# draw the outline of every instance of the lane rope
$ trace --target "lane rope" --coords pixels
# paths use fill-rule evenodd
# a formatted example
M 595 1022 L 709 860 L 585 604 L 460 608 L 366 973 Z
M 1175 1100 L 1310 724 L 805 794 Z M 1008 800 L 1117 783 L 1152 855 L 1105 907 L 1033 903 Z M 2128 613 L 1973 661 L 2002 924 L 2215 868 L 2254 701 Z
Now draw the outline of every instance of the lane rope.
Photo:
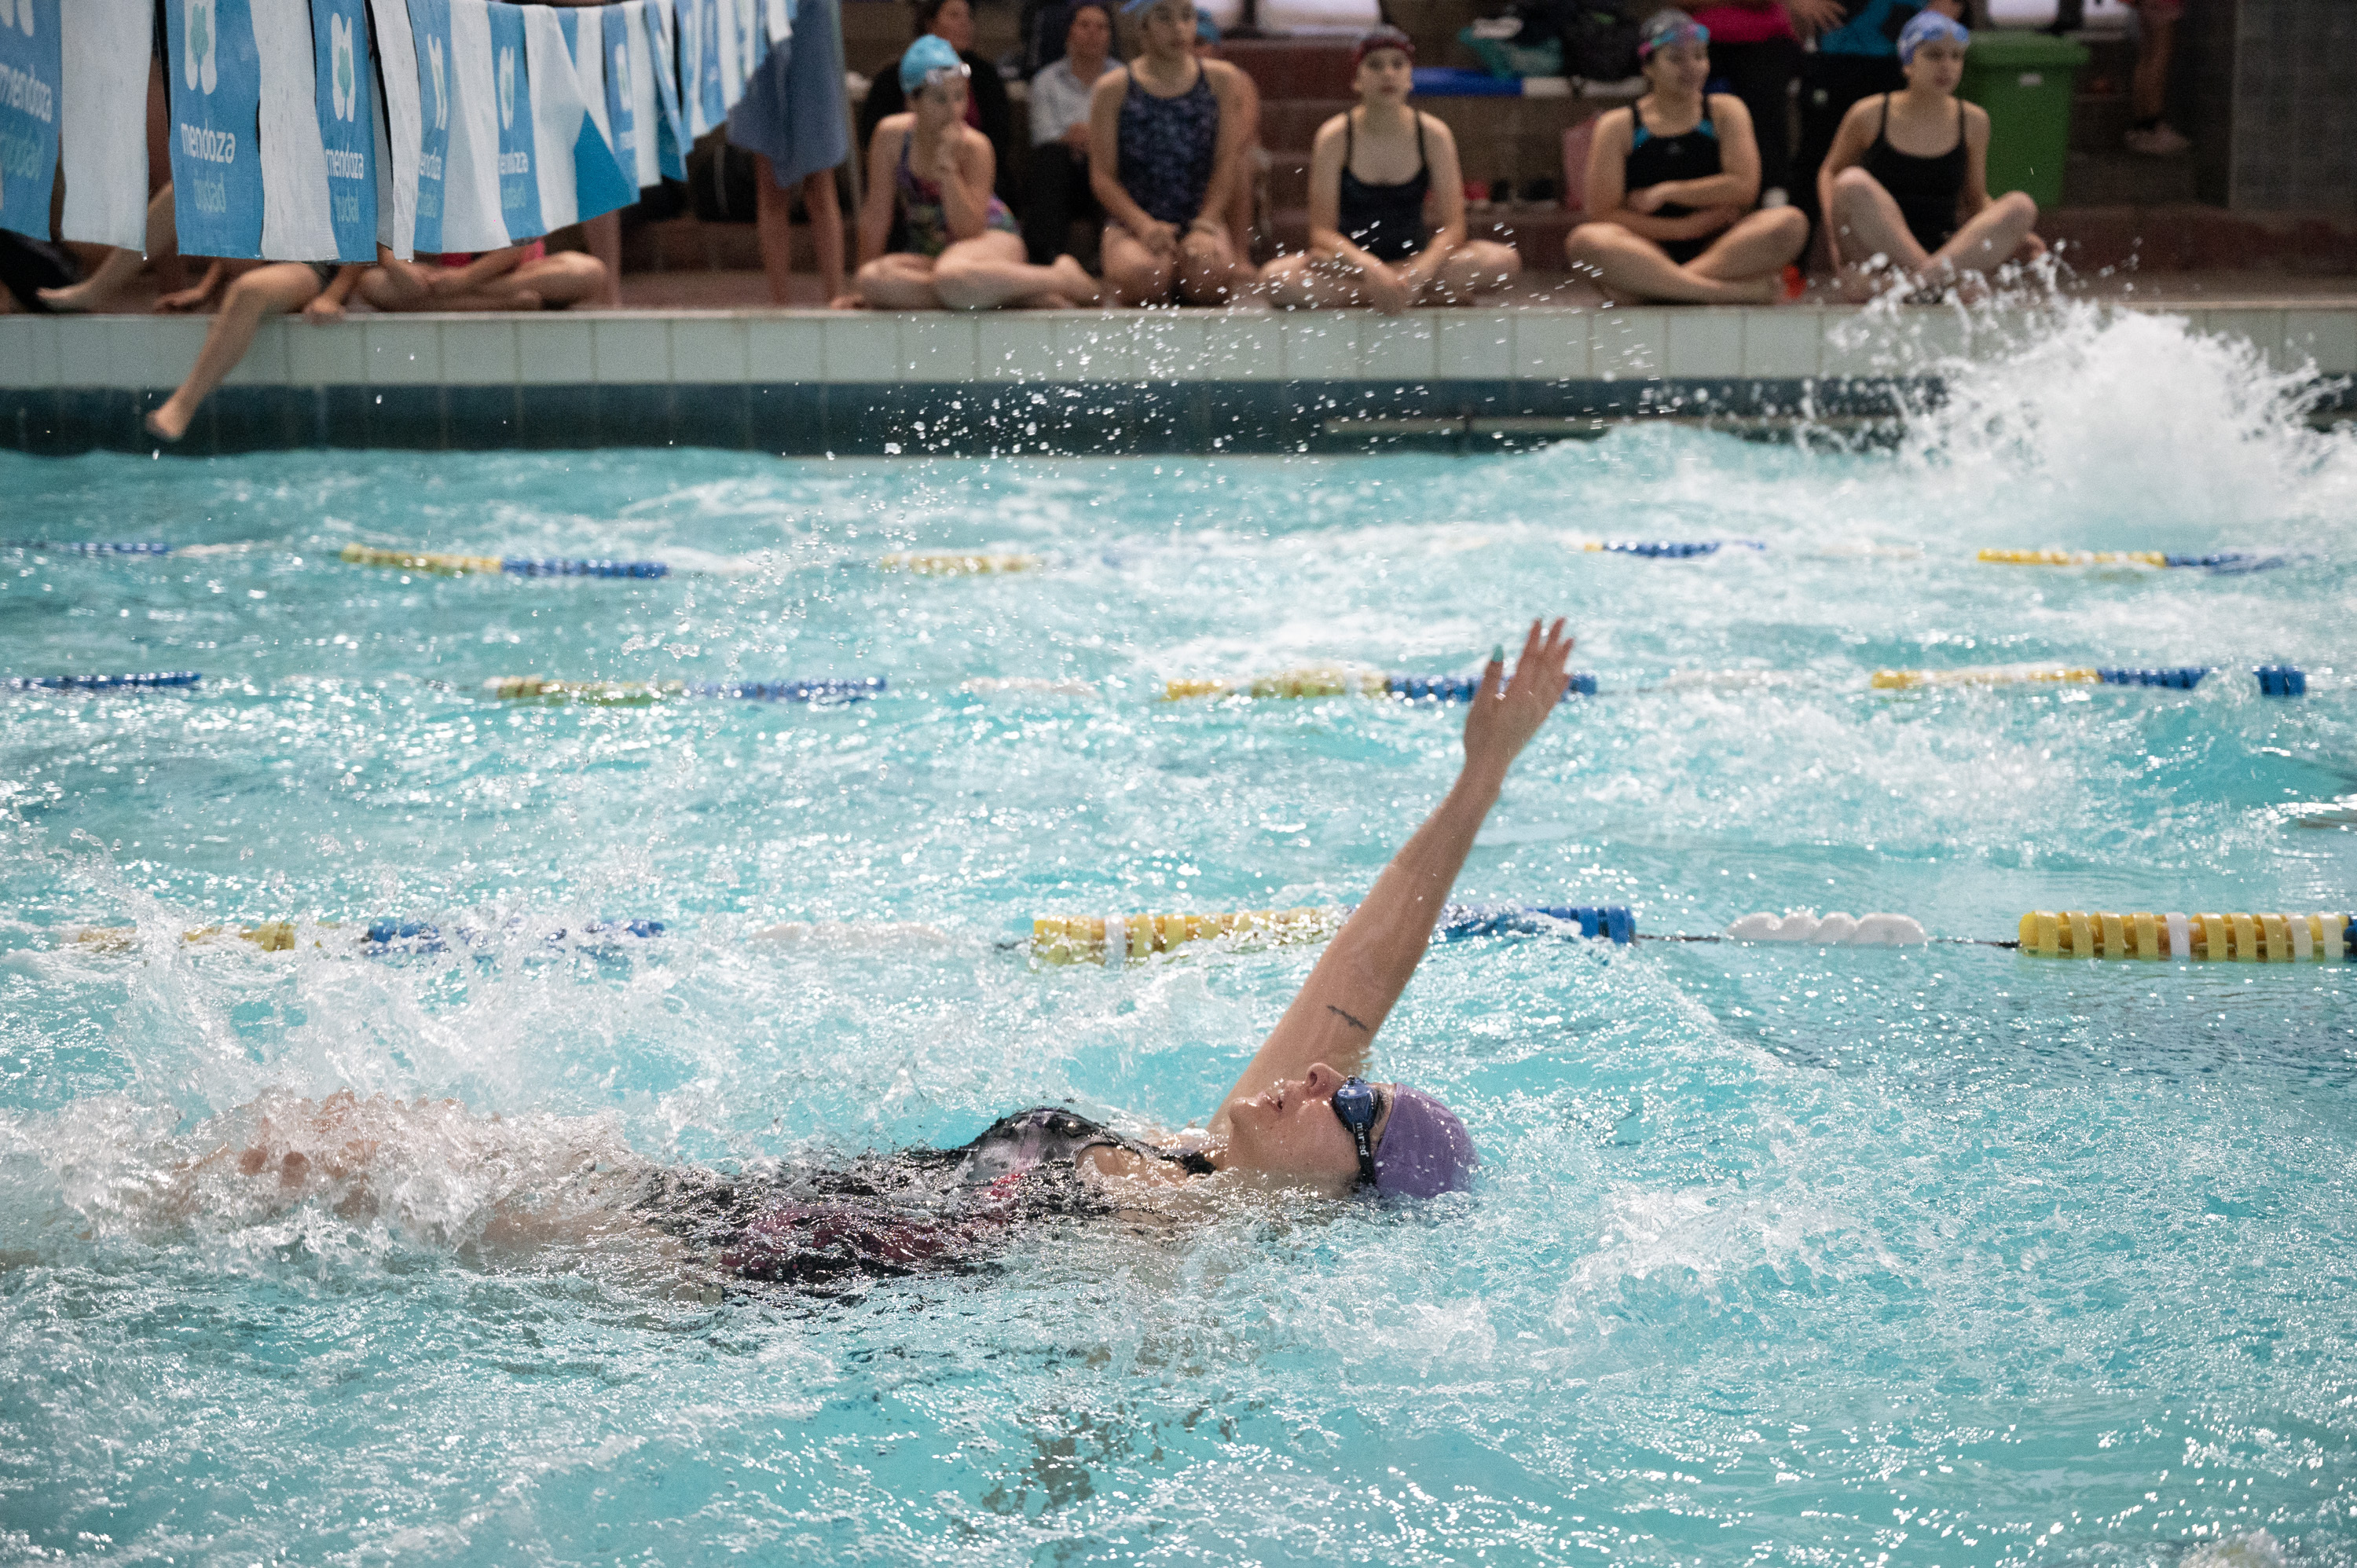
M 2160 960 L 2167 959 L 2252 962 L 2338 961 L 2357 958 L 2357 916 L 2343 914 L 2214 914 L 2032 910 L 2020 917 L 2018 940 L 2022 953 L 2041 957 Z
M 353 543 L 343 546 L 338 559 L 350 564 L 440 575 L 501 575 L 533 577 L 586 576 L 602 578 L 658 579 L 671 575 L 671 567 L 664 562 L 575 558 L 502 557 L 389 549 Z
M 182 689 L 198 687 L 203 677 L 196 671 L 162 671 L 115 675 L 59 675 L 9 678 L 8 686 L 15 690 L 94 691 Z
M 483 682 L 484 693 L 501 700 L 531 700 L 606 705 L 640 705 L 683 698 L 695 698 L 822 703 L 864 701 L 884 693 L 888 685 L 885 675 L 808 679 L 770 682 L 577 681 L 502 676 Z

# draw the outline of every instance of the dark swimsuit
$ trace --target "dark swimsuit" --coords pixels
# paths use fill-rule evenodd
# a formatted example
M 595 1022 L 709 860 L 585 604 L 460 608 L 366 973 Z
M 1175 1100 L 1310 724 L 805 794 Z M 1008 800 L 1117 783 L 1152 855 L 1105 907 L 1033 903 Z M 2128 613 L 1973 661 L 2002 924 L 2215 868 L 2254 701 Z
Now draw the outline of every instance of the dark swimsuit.
M 1900 209 L 1909 231 L 1926 252 L 1936 252 L 1957 231 L 1958 201 L 1969 169 L 1963 102 L 1956 104 L 1956 144 L 1946 153 L 1932 156 L 1913 156 L 1896 149 L 1887 138 L 1890 94 L 1885 93 L 1877 137 L 1862 161 L 1862 167 L 1889 193 Z
M 745 1278 L 822 1289 L 866 1278 L 965 1269 L 985 1262 L 1004 1232 L 1023 1221 L 1054 1217 L 1106 1215 L 1113 1208 L 1078 1169 L 1080 1155 L 1107 1146 L 1176 1165 L 1191 1176 L 1213 1174 L 1209 1157 L 1198 1152 L 1174 1153 L 1124 1136 L 1082 1115 L 1056 1107 L 1039 1107 L 1004 1117 L 966 1145 L 948 1150 L 917 1149 L 832 1170 L 732 1176 L 694 1170 L 667 1171 L 638 1206 L 658 1227 L 717 1253 L 722 1267 Z
M 1146 91 L 1132 70 L 1119 113 L 1117 180 L 1137 204 L 1154 220 L 1186 227 L 1199 216 L 1213 169 L 1220 119 L 1219 100 L 1208 82 L 1208 73 L 1199 63 L 1196 81 L 1189 91 L 1165 99 Z
M 1346 153 L 1339 186 L 1339 229 L 1351 242 L 1385 263 L 1406 262 L 1423 250 L 1428 237 L 1422 215 L 1431 182 L 1420 112 L 1415 116 L 1418 167 L 1407 181 L 1381 185 L 1361 179 L 1351 169 L 1354 149 L 1354 119 L 1346 113 Z
M 909 159 L 913 134 L 912 131 L 903 137 L 895 177 L 910 252 L 937 259 L 954 241 L 948 225 L 943 193 L 939 183 L 915 175 Z M 996 194 L 988 198 L 985 209 L 985 231 L 1020 232 L 1019 226 L 1006 205 Z
M 1658 136 L 1646 128 L 1641 104 L 1631 108 L 1635 127 L 1631 148 L 1624 162 L 1624 192 L 1633 192 L 1661 183 L 1705 178 L 1722 173 L 1721 151 L 1705 95 L 1703 116 L 1695 127 L 1674 136 Z M 1717 238 L 1716 234 L 1698 238 L 1653 242 L 1676 263 L 1682 265 L 1703 253 Z M 1652 214 L 1665 219 L 1688 216 L 1695 209 L 1676 202 L 1665 202 Z

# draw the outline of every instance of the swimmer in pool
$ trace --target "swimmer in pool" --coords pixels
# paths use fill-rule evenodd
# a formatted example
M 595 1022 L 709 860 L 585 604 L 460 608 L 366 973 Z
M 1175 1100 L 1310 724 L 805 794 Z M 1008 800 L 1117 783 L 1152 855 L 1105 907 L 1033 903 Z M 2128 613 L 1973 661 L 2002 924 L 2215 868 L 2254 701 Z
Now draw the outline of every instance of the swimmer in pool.
M 1532 625 L 1510 680 L 1501 656 L 1491 660 L 1464 725 L 1464 766 L 1445 800 L 1393 858 L 1326 949 L 1301 990 L 1198 1134 L 1130 1138 L 1068 1110 L 1045 1106 L 1005 1117 L 966 1145 L 866 1158 L 840 1168 L 740 1175 L 651 1165 L 607 1138 L 602 1148 L 574 1139 L 548 1165 L 555 1181 L 517 1180 L 468 1242 L 508 1255 L 554 1243 L 655 1245 L 682 1262 L 702 1259 L 736 1276 L 825 1289 L 877 1276 L 957 1269 L 985 1262 L 1026 1220 L 1170 1209 L 1187 1191 L 1277 1189 L 1340 1198 L 1359 1191 L 1418 1199 L 1468 1188 L 1479 1157 L 1463 1122 L 1434 1096 L 1404 1083 L 1365 1080 L 1373 1040 L 1418 965 L 1454 884 L 1513 761 L 1565 695 L 1572 640 L 1561 622 Z M 358 1099 L 347 1093 L 323 1101 L 264 1101 L 231 1114 L 238 1134 L 178 1173 L 183 1205 L 219 1207 L 221 1180 L 261 1205 L 314 1197 L 350 1216 L 371 1213 L 399 1182 L 400 1150 L 428 1142 L 471 1165 L 492 1144 L 491 1122 L 454 1106 Z M 554 1118 L 513 1122 L 518 1139 Z M 503 1169 L 530 1163 L 504 1155 Z

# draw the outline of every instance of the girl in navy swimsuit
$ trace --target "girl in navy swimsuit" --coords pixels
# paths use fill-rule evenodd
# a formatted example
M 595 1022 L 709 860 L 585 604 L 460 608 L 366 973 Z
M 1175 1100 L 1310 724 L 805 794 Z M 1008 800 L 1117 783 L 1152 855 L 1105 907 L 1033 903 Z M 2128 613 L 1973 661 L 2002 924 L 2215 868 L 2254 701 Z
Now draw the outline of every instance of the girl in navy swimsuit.
M 1935 296 L 1953 286 L 1976 295 L 2007 261 L 2035 259 L 2045 248 L 2032 231 L 2038 211 L 2032 199 L 2018 190 L 1992 200 L 1986 188 L 1986 164 L 1991 124 L 1986 110 L 1955 98 L 1970 35 L 1963 26 L 1938 12 L 1925 10 L 1908 21 L 1898 43 L 1906 89 L 1861 100 L 1846 113 L 1818 177 L 1820 199 L 1846 293 L 1863 298 L 1886 286 Z
M 856 1288 L 877 1277 L 974 1269 L 1006 1250 L 1028 1226 L 1164 1210 L 1176 1195 L 1272 1189 L 1344 1198 L 1357 1192 L 1418 1200 L 1469 1188 L 1479 1157 L 1464 1123 L 1434 1096 L 1408 1085 L 1364 1080 L 1373 1038 L 1416 970 L 1455 881 L 1517 755 L 1561 703 L 1573 642 L 1561 623 L 1532 623 L 1510 680 L 1501 648 L 1488 665 L 1464 726 L 1464 768 L 1449 794 L 1391 861 L 1327 947 L 1298 993 L 1200 1130 L 1190 1136 L 1125 1135 L 1065 1107 L 1039 1107 L 1003 1118 L 967 1144 L 803 1167 L 767 1166 L 733 1173 L 658 1165 L 633 1155 L 603 1124 L 524 1115 L 507 1124 L 456 1105 L 336 1095 L 317 1102 L 274 1094 L 223 1115 L 206 1133 L 213 1150 L 182 1166 L 157 1199 L 164 1214 L 186 1220 L 201 1211 L 255 1219 L 307 1202 L 352 1219 L 398 1208 L 418 1189 L 434 1200 L 430 1221 L 477 1252 L 511 1257 L 554 1246 L 617 1250 L 695 1281 L 715 1275 L 824 1291 Z M 448 1201 L 447 1164 L 462 1152 L 482 1164 L 492 1194 L 471 1212 Z M 436 1154 L 442 1184 L 415 1179 L 415 1150 Z
M 1108 220 L 1102 246 L 1104 281 L 1123 305 L 1223 304 L 1257 277 L 1223 220 L 1242 166 L 1247 118 L 1241 71 L 1223 61 L 1196 58 L 1196 13 L 1191 0 L 1129 0 L 1123 13 L 1141 19 L 1145 48 L 1136 59 L 1099 78 L 1091 94 L 1091 187 Z
M 1749 113 L 1738 97 L 1705 92 L 1709 75 L 1708 31 L 1683 11 L 1664 10 L 1645 23 L 1640 48 L 1650 91 L 1630 108 L 1610 111 L 1598 120 L 1587 172 L 1586 204 L 1589 216 L 1565 241 L 1572 272 L 1591 279 L 1614 300 L 1672 303 L 1770 303 L 1781 296 L 1783 270 L 1799 253 L 1809 235 L 1806 218 L 1790 207 L 1752 210 L 1760 188 L 1760 161 Z
M 1315 140 L 1310 177 L 1309 250 L 1277 259 L 1262 276 L 1272 301 L 1285 306 L 1371 306 L 1391 315 L 1419 304 L 1455 304 L 1501 286 L 1521 272 L 1521 258 L 1511 246 L 1468 238 L 1457 145 L 1446 124 L 1409 105 L 1415 45 L 1406 33 L 1385 26 L 1362 37 L 1354 54 L 1359 106 L 1325 123 Z M 1426 225 L 1427 201 L 1437 209 L 1437 228 Z

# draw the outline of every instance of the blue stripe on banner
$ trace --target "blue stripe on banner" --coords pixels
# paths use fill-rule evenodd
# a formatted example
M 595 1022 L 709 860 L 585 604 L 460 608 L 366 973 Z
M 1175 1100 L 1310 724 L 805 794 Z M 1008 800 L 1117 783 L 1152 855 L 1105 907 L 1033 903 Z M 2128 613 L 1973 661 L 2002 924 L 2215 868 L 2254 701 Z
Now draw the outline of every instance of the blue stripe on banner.
M 166 72 L 171 112 L 170 152 L 176 191 L 176 225 L 179 252 L 191 256 L 244 258 L 259 256 L 264 202 L 258 143 L 260 70 L 248 0 L 167 0 L 168 45 Z
M 639 199 L 635 181 L 624 173 L 594 122 L 585 113 L 573 152 L 579 219 L 584 220 L 623 208 Z
M 604 74 L 608 114 L 616 157 L 633 184 L 633 200 L 638 180 L 638 134 L 631 89 L 630 56 L 632 45 L 628 14 L 623 6 L 608 6 L 597 13 L 603 34 L 606 69 Z
M 414 245 L 415 253 L 427 256 L 441 252 L 451 113 L 450 24 L 447 0 L 406 0 L 415 45 L 419 82 L 421 133 Z
M 59 0 L 0 0 L 0 227 L 45 241 L 49 238 L 53 182 L 59 156 L 59 122 L 63 81 Z
M 701 58 L 694 63 L 694 91 L 705 123 L 717 126 L 725 121 L 721 65 L 720 28 L 730 24 L 717 0 L 683 0 L 683 4 L 694 6 L 700 16 Z
M 544 234 L 533 157 L 533 127 L 522 11 L 514 5 L 494 3 L 488 6 L 498 120 L 498 170 L 501 217 L 511 240 L 520 243 Z
M 640 9 L 653 61 L 658 113 L 657 136 L 660 171 L 670 178 L 686 179 L 684 158 L 685 139 L 682 126 L 676 87 L 677 75 L 673 61 L 670 6 L 662 0 L 647 0 Z
M 374 262 L 378 221 L 376 150 L 370 87 L 372 68 L 369 27 L 362 0 L 311 0 L 317 72 L 317 103 L 328 172 L 330 210 L 339 262 L 365 264 Z

